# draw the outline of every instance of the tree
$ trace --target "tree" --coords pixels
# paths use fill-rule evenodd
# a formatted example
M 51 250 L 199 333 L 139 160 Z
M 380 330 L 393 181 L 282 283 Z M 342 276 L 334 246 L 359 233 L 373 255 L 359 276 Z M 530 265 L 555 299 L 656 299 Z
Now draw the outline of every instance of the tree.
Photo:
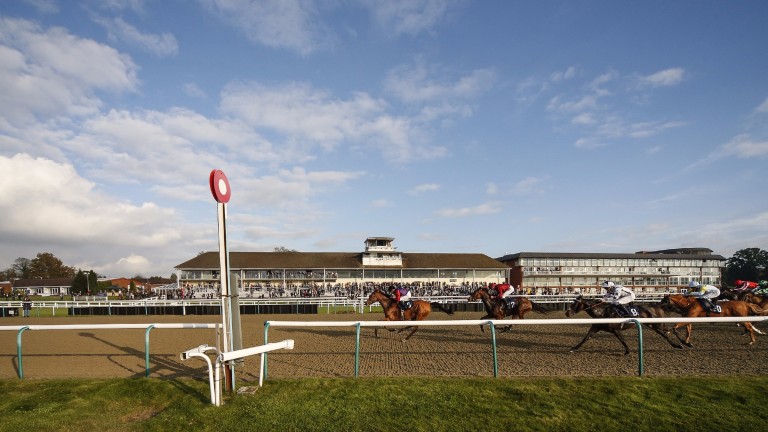
M 88 288 L 91 293 L 96 293 L 99 291 L 98 288 L 98 283 L 97 274 L 92 270 L 91 269 L 88 273 L 87 277 L 88 283 Z
M 26 277 L 33 278 L 53 279 L 56 278 L 73 278 L 76 274 L 74 267 L 65 266 L 60 259 L 56 257 L 51 253 L 46 252 L 44 253 L 38 253 L 36 257 L 29 262 L 29 275 Z
M 299 252 L 282 246 L 276 246 L 273 251 L 276 252 L 280 253 L 281 252 Z
M 88 283 L 88 279 L 85 273 L 81 270 L 78 270 L 73 280 L 71 287 L 71 292 L 83 295 L 87 293 Z
M 766 272 L 768 265 L 768 251 L 757 248 L 747 248 L 735 252 L 733 256 L 726 261 L 726 278 L 728 282 L 732 284 L 736 279 L 755 281 L 767 279 Z
M 31 260 L 27 258 L 19 257 L 15 261 L 9 270 L 13 272 L 12 277 L 23 279 L 31 278 L 30 273 Z

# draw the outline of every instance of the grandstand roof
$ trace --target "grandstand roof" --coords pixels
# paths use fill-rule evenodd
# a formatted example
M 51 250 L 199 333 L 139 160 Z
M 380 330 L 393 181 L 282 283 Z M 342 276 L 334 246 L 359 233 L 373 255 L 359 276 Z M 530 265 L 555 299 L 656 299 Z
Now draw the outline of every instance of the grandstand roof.
M 362 261 L 363 253 L 345 252 L 230 252 L 229 257 L 230 269 L 338 269 L 371 268 L 411 268 L 415 269 L 432 268 L 447 269 L 451 268 L 472 269 L 506 269 L 508 266 L 483 254 L 461 253 L 402 253 L 403 266 L 363 266 Z M 219 252 L 206 252 L 176 266 L 179 270 L 202 269 L 219 269 Z

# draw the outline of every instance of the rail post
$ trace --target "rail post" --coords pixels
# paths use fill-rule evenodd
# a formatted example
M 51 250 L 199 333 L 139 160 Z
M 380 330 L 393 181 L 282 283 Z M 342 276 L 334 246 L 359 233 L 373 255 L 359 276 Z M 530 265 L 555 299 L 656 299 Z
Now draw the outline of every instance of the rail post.
M 494 378 L 498 378 L 498 365 L 497 350 L 496 335 L 495 326 L 493 321 L 489 321 L 489 323 L 492 339 L 493 363 Z
M 267 374 L 268 362 L 267 354 L 265 352 L 262 358 L 263 358 L 263 369 L 261 372 L 261 376 L 265 378 L 266 378 Z M 264 344 L 266 345 L 268 342 L 268 333 L 270 324 L 269 321 L 265 321 L 264 338 Z
M 19 379 L 23 379 L 23 372 L 22 349 L 22 333 L 30 328 L 26 326 L 21 328 L 20 328 L 17 334 L 17 353 L 18 369 L 18 373 Z
M 145 376 L 148 377 L 150 376 L 150 352 L 149 348 L 150 332 L 155 326 L 153 324 L 148 326 L 145 332 L 145 361 L 146 369 Z
M 638 335 L 638 376 L 643 376 L 644 372 L 644 363 L 643 356 L 644 358 L 643 349 L 643 331 L 642 326 L 637 319 L 631 319 L 631 321 L 635 323 L 637 329 Z
M 355 378 L 358 378 L 359 374 L 359 361 L 360 343 L 361 327 L 361 323 L 357 321 L 356 326 L 356 336 L 355 359 Z

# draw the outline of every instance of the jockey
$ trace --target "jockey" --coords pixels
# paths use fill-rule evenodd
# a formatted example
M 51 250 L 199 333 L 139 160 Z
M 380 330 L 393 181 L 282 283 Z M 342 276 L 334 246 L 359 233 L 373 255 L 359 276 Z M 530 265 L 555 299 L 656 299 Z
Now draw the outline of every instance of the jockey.
M 754 294 L 759 295 L 765 296 L 768 295 L 768 281 L 766 280 L 760 280 L 762 281 L 758 282 L 758 286 L 753 292 Z
M 411 290 L 403 285 L 399 285 L 393 289 L 393 293 L 395 297 L 395 301 L 398 302 L 398 305 L 400 313 L 400 320 L 404 320 L 403 312 L 406 308 L 407 304 L 411 299 Z
M 757 288 L 758 288 L 758 283 L 750 281 L 737 280 L 733 282 L 735 286 L 734 291 L 741 291 L 739 292 L 751 291 Z
M 513 294 L 514 294 L 514 290 L 510 284 L 506 283 L 496 284 L 495 287 L 497 291 L 497 299 L 503 301 L 502 307 L 507 307 L 509 304 L 506 299 Z
M 691 281 L 689 284 L 690 291 L 688 295 L 697 298 L 707 312 L 713 311 L 714 307 L 712 300 L 720 295 L 720 290 L 713 285 L 707 285 L 709 284 L 702 285 L 696 281 Z
M 606 281 L 602 284 L 602 288 L 606 289 L 606 293 L 603 298 L 603 302 L 611 304 L 618 312 L 620 316 L 625 317 L 631 316 L 630 313 L 626 306 L 635 300 L 635 295 L 633 291 L 623 286 L 610 281 Z

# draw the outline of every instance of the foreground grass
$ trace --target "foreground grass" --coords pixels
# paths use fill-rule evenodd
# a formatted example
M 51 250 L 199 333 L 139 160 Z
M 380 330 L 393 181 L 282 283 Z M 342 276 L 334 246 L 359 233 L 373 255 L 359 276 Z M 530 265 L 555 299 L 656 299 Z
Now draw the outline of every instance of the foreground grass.
M 639 378 L 615 378 L 417 379 L 413 378 L 268 380 L 255 394 L 234 396 L 218 408 L 210 405 L 208 383 L 189 379 L 173 380 L 147 379 L 97 380 L 0 380 L 0 430 L 7 431 L 208 431 L 390 431 L 463 431 L 486 430 L 523 431 L 713 431 L 717 430 L 768 431 L 768 391 L 768 376 L 737 377 Z

